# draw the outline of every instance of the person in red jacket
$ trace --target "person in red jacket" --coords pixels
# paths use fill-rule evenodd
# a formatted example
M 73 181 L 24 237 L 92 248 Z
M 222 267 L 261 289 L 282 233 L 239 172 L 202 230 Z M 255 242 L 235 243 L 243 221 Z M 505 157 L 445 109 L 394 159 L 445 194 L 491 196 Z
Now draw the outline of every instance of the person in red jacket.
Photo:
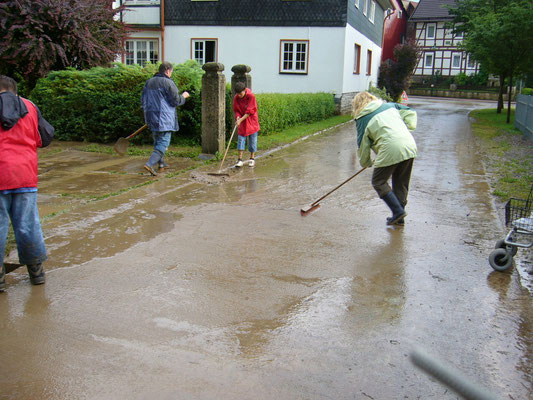
M 257 151 L 257 139 L 260 128 L 258 119 L 256 98 L 250 89 L 246 88 L 245 84 L 241 82 L 235 83 L 235 90 L 236 94 L 233 103 L 233 109 L 235 114 L 238 131 L 237 149 L 238 151 L 238 161 L 235 166 L 238 167 L 243 167 L 243 155 L 246 145 L 247 137 L 248 139 L 248 149 L 250 153 L 250 159 L 247 164 L 251 167 L 255 166 L 255 162 L 254 158 Z
M 45 275 L 42 264 L 47 258 L 37 205 L 38 161 L 37 148 L 47 146 L 53 138 L 54 129 L 42 116 L 39 110 L 31 101 L 17 96 L 17 83 L 11 78 L 0 74 L 0 259 L 1 263 L 0 276 L 0 292 L 5 291 L 5 269 L 3 261 L 10 220 L 15 235 L 20 263 L 26 265 L 31 283 L 35 285 L 43 284 L 45 280 Z

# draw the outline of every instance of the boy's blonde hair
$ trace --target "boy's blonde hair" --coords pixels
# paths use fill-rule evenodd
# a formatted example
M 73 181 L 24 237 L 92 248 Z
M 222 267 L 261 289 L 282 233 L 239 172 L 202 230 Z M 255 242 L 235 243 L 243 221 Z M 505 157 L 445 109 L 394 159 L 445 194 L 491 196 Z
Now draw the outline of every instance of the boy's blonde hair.
M 352 101 L 352 114 L 355 119 L 363 109 L 372 101 L 377 100 L 377 97 L 366 91 L 362 92 L 360 92 L 356 95 Z

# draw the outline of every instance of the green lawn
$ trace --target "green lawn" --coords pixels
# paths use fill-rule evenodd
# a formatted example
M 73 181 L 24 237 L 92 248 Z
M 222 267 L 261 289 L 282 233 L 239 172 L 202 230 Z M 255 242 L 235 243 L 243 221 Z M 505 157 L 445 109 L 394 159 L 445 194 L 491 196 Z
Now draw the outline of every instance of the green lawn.
M 514 120 L 515 110 L 511 108 L 511 123 L 506 124 L 506 109 L 499 114 L 493 108 L 472 111 L 469 115 L 476 120 L 472 124 L 472 128 L 475 135 L 479 140 L 484 157 L 484 161 L 488 171 L 494 178 L 491 183 L 494 194 L 504 201 L 511 197 L 520 198 L 527 198 L 533 181 L 533 142 L 522 137 L 522 132 L 514 127 Z
M 303 124 L 294 126 L 280 132 L 277 132 L 266 135 L 260 135 L 258 139 L 258 149 L 259 153 L 280 146 L 290 143 L 300 138 L 338 125 L 353 119 L 350 115 L 333 116 L 328 119 L 308 124 Z M 175 139 L 176 142 L 171 145 L 165 155 L 165 158 L 179 157 L 196 158 L 201 152 L 201 145 L 194 144 L 190 139 L 184 138 L 180 138 L 178 133 Z M 109 154 L 114 154 L 113 146 L 93 143 L 76 146 L 76 150 Z M 127 152 L 128 156 L 142 156 L 147 157 L 152 153 L 153 147 L 150 145 L 130 145 Z M 231 148 L 236 148 L 236 143 L 233 143 Z M 215 158 L 215 161 L 221 157 Z

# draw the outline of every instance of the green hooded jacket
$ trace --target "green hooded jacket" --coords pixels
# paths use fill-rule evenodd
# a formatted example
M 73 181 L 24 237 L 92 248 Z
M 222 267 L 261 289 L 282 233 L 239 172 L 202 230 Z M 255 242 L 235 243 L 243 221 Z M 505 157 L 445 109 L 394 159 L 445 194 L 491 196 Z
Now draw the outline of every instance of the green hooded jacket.
M 371 150 L 377 155 L 374 161 L 374 167 L 385 167 L 399 163 L 417 156 L 417 149 L 415 141 L 410 131 L 416 129 L 417 121 L 417 116 L 415 111 L 406 106 L 385 104 L 380 100 L 374 100 L 367 105 L 356 117 L 357 130 L 359 131 L 358 146 L 358 156 L 362 167 L 372 167 Z M 366 116 L 370 118 L 363 118 Z

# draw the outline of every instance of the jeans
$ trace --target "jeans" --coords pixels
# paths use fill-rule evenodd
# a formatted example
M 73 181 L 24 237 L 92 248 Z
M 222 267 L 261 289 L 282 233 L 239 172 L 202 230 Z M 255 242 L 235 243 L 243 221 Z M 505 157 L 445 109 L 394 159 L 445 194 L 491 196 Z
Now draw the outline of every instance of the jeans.
M 24 193 L 0 194 L 0 260 L 3 261 L 10 220 L 14 230 L 20 264 L 27 265 L 32 265 L 41 263 L 47 259 L 47 255 L 39 219 L 39 215 L 37 205 L 37 192 Z
M 159 152 L 163 155 L 164 155 L 170 144 L 171 136 L 172 132 L 170 131 L 166 131 L 164 132 L 153 132 L 154 150 L 160 151 Z
M 238 135 L 237 146 L 237 150 L 241 151 L 245 150 L 246 140 L 248 137 L 248 148 L 249 152 L 253 153 L 257 152 L 257 142 L 258 132 L 256 132 L 248 136 L 244 136 Z

